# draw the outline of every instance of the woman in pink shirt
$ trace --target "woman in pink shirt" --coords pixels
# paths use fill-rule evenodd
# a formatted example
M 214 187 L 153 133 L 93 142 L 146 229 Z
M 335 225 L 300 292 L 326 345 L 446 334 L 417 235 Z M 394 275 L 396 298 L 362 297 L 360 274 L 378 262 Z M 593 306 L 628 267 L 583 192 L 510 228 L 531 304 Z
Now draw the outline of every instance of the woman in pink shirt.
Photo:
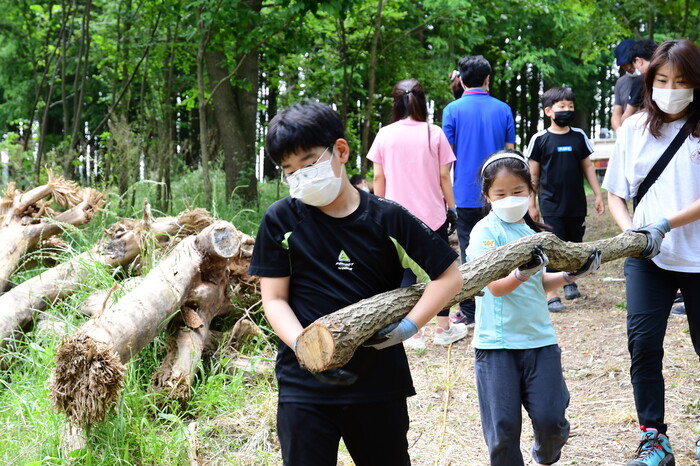
M 366 157 L 374 163 L 374 193 L 399 203 L 421 220 L 446 241 L 456 225 L 457 216 L 450 172 L 455 156 L 441 128 L 427 122 L 427 109 L 425 91 L 416 79 L 406 79 L 397 83 L 393 89 L 392 123 L 380 129 Z M 450 324 L 448 308 L 439 313 L 434 343 L 448 345 L 466 336 L 468 329 L 465 324 Z M 415 349 L 426 347 L 420 333 L 404 342 Z M 407 268 L 402 285 L 406 286 L 416 282 L 416 275 Z

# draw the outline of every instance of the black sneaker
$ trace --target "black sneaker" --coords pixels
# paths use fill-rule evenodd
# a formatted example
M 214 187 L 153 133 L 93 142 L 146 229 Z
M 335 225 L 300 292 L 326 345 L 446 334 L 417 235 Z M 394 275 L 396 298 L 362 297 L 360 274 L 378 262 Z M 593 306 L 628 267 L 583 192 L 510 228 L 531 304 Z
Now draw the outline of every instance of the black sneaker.
M 564 286 L 564 294 L 566 299 L 568 300 L 572 300 L 580 297 L 581 295 L 577 287 L 576 283 L 572 283 Z
M 566 306 L 562 303 L 560 298 L 559 297 L 555 297 L 547 301 L 549 313 L 550 312 L 560 312 L 566 309 Z
M 676 303 L 683 303 L 684 301 L 682 293 L 678 292 L 675 297 L 673 302 Z
M 450 320 L 453 324 L 457 324 L 464 323 L 468 328 L 474 327 L 475 321 L 474 316 L 471 316 L 465 313 L 461 310 L 459 310 L 450 316 Z
M 671 309 L 671 314 L 673 315 L 682 316 L 686 315 L 686 309 L 684 305 L 685 304 L 681 304 L 677 306 L 676 306 Z

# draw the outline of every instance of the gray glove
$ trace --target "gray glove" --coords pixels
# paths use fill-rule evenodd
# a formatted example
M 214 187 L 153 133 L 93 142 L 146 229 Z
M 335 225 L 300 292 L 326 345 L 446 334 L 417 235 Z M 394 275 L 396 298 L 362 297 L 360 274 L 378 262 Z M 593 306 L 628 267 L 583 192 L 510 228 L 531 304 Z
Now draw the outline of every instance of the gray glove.
M 644 226 L 638 229 L 631 230 L 640 233 L 644 233 L 647 239 L 647 245 L 640 257 L 645 260 L 651 259 L 652 258 L 659 254 L 662 241 L 666 234 L 671 230 L 671 226 L 669 222 L 665 217 L 655 223 Z
M 447 219 L 448 225 L 448 229 L 447 233 L 449 237 L 456 229 L 457 225 L 458 216 L 456 208 L 448 208 L 446 212 Z
M 372 347 L 379 350 L 400 343 L 414 335 L 418 330 L 416 323 L 405 317 L 397 322 L 392 323 L 379 330 L 371 337 L 363 343 L 363 346 Z
M 516 279 L 523 282 L 527 281 L 530 277 L 548 265 L 549 260 L 541 245 L 538 245 L 532 248 L 532 259 L 527 263 L 522 265 L 516 269 L 515 274 Z

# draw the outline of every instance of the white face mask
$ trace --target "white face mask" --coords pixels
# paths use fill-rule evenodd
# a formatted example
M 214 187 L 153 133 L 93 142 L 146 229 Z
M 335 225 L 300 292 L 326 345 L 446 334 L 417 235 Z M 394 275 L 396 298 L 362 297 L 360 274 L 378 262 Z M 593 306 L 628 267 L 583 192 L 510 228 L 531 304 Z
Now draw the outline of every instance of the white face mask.
M 328 205 L 336 199 L 340 190 L 342 182 L 341 177 L 336 176 L 331 165 L 333 154 L 332 152 L 329 160 L 322 162 L 317 162 L 310 166 L 298 170 L 287 177 L 287 182 L 290 187 L 290 196 L 297 199 L 306 204 L 319 207 Z M 326 149 L 318 159 L 322 158 L 325 153 L 328 149 Z
M 672 115 L 682 112 L 694 99 L 694 89 L 690 88 L 686 89 L 663 89 L 654 87 L 652 91 L 652 100 L 656 103 L 660 110 L 667 114 Z
M 509 223 L 515 223 L 521 221 L 527 212 L 529 207 L 529 196 L 510 196 L 508 197 L 491 202 L 492 209 L 496 215 L 502 220 Z

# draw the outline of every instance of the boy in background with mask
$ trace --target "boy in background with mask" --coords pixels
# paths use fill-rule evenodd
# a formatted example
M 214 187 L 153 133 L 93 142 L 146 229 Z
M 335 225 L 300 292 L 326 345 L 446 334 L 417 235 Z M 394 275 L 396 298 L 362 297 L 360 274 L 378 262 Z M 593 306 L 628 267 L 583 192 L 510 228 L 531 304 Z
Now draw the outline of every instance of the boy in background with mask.
M 593 151 L 593 147 L 583 130 L 570 126 L 574 116 L 574 95 L 571 89 L 562 87 L 554 87 L 544 93 L 542 99 L 545 115 L 551 119 L 550 127 L 535 134 L 532 138 L 525 153 L 529 161 L 534 193 L 530 199 L 529 214 L 533 220 L 538 221 L 542 215 L 542 221 L 549 225 L 560 239 L 573 242 L 582 242 L 585 231 L 585 219 L 587 212 L 587 204 L 582 177 L 587 179 L 595 195 L 595 209 L 599 216 L 605 212 L 603 197 L 590 156 Z M 566 309 L 554 289 L 547 293 L 548 307 L 551 312 L 558 312 Z M 581 296 L 575 283 L 564 285 L 564 294 L 566 299 L 575 299 Z
M 407 435 L 409 423 L 406 398 L 415 394 L 402 341 L 412 336 L 441 310 L 462 287 L 462 279 L 456 264 L 457 254 L 428 227 L 398 204 L 353 188 L 344 167 L 350 156 L 340 116 L 327 105 L 308 101 L 291 106 L 277 114 L 269 124 L 266 140 L 267 153 L 284 171 L 291 195 L 270 205 L 263 218 L 257 237 L 249 273 L 260 276 L 261 297 L 266 317 L 280 340 L 276 364 L 279 393 L 277 425 L 284 465 L 336 465 L 339 440 L 343 440 L 356 465 L 409 465 Z M 358 301 L 400 286 L 405 268 L 410 266 L 419 275 L 430 279 L 421 298 L 403 319 L 382 329 L 359 348 L 345 366 L 315 374 L 301 368 L 295 355 L 296 341 L 303 329 L 317 319 Z

